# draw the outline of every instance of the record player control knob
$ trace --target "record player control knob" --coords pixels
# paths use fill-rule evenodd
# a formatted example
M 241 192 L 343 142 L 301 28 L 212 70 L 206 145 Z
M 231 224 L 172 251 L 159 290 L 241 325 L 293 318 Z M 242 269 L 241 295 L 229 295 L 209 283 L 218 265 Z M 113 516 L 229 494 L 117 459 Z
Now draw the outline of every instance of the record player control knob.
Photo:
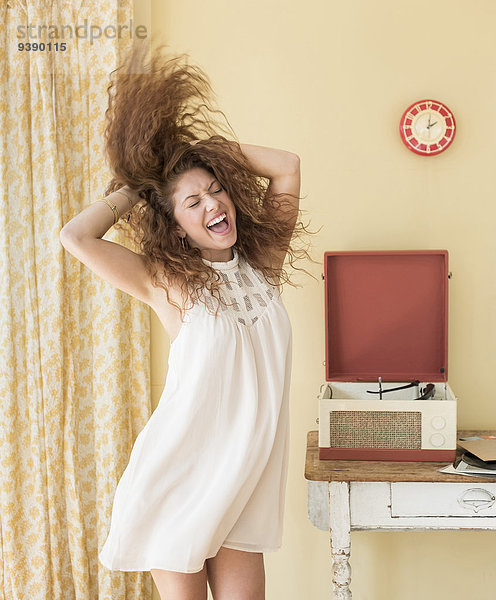
M 445 437 L 441 434 L 439 433 L 431 434 L 430 441 L 433 447 L 439 447 L 443 446 L 445 442 Z
M 443 429 L 446 425 L 446 420 L 441 416 L 436 416 L 432 418 L 431 423 L 432 427 L 437 430 L 439 430 Z

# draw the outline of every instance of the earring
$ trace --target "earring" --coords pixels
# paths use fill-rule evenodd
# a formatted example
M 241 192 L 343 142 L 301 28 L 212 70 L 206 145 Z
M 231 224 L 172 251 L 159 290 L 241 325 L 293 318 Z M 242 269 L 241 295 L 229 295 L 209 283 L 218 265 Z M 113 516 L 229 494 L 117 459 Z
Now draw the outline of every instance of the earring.
M 180 240 L 183 251 L 186 251 L 186 244 L 185 235 L 183 238 L 181 235 Z

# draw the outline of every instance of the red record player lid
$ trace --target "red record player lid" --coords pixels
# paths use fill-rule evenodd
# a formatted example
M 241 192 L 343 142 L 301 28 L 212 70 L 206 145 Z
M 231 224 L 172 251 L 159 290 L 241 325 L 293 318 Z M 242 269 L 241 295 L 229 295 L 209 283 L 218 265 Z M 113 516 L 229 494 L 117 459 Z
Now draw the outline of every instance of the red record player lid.
M 448 364 L 448 252 L 444 250 L 414 250 L 406 251 L 326 252 L 324 256 L 326 343 L 326 380 L 331 381 L 377 381 L 379 376 L 384 381 L 447 381 Z

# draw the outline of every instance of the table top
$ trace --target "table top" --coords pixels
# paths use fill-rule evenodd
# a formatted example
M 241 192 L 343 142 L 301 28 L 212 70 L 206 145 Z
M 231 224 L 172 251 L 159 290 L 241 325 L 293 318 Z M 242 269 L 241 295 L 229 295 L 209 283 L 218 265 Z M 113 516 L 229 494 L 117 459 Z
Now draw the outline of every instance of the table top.
M 496 482 L 496 477 L 485 477 L 468 476 L 440 473 L 438 469 L 445 467 L 448 463 L 420 462 L 369 461 L 319 460 L 318 455 L 318 431 L 309 431 L 307 435 L 307 445 L 305 471 L 305 479 L 313 481 L 356 481 L 393 482 L 397 481 L 406 482 L 410 481 L 421 482 L 462 482 L 469 483 L 473 481 L 482 482 Z M 477 435 L 487 435 L 494 434 L 494 431 L 458 431 L 458 437 L 465 437 Z

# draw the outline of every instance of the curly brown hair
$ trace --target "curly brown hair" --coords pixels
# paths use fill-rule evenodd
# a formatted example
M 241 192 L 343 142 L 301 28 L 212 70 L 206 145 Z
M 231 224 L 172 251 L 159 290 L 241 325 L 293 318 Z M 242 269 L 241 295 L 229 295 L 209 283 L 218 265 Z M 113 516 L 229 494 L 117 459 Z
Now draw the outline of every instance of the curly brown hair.
M 237 140 L 229 140 L 227 136 L 236 137 L 223 112 L 212 107 L 213 92 L 208 77 L 198 66 L 190 65 L 188 54 L 166 55 L 163 43 L 148 59 L 144 47 L 135 45 L 119 67 L 111 73 L 108 89 L 109 103 L 106 111 L 105 150 L 113 177 L 105 190 L 106 195 L 126 185 L 137 191 L 142 199 L 135 204 L 127 222 L 114 226 L 131 234 L 145 260 L 145 265 L 155 286 L 164 287 L 168 301 L 180 308 L 169 296 L 168 285 L 175 285 L 193 302 L 200 299 L 205 288 L 220 301 L 218 274 L 204 262 L 198 248 L 183 247 L 176 231 L 173 196 L 177 182 L 183 173 L 195 167 L 202 167 L 214 176 L 225 189 L 236 208 L 237 252 L 273 284 L 292 283 L 285 269 L 273 267 L 271 257 L 278 251 L 287 252 L 288 263 L 297 270 L 294 260 L 309 256 L 305 247 L 296 248 L 295 244 L 308 230 L 298 217 L 300 213 L 287 194 L 267 195 L 268 180 L 252 172 Z M 228 127 L 218 118 L 218 114 L 223 117 Z

